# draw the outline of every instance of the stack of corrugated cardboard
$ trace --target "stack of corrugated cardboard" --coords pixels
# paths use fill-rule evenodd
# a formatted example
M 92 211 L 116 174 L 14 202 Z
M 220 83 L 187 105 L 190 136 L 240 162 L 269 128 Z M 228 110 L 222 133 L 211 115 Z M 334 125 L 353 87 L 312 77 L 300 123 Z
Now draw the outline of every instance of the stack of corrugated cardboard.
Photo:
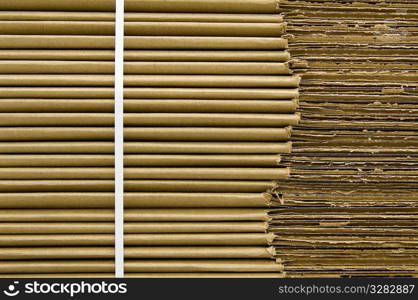
M 281 263 L 275 263 L 271 243 L 274 234 L 267 232 L 268 213 L 274 199 L 269 192 L 274 187 L 274 180 L 288 177 L 289 169 L 280 165 L 280 154 L 291 152 L 291 126 L 298 123 L 300 117 L 296 113 L 299 77 L 293 75 L 288 63 L 287 40 L 281 37 L 287 27 L 278 13 L 276 0 L 202 0 L 154 1 L 130 0 L 126 3 L 125 26 L 124 124 L 125 147 L 125 269 L 128 276 L 240 276 L 283 276 Z M 73 0 L 54 2 L 46 0 L 0 1 L 0 73 L 0 127 L 0 144 L 1 160 L 0 209 L 0 276 L 111 276 L 114 269 L 113 118 L 113 92 L 114 0 L 85 1 Z
M 341 1 L 320 0 L 310 1 L 274 0 L 126 0 L 125 27 L 124 124 L 125 174 L 125 268 L 127 276 L 150 277 L 265 277 L 418 276 L 418 160 L 417 99 L 418 1 Z M 0 276 L 113 276 L 114 266 L 113 98 L 114 72 L 114 0 L 9 0 L 0 2 L 0 212 Z M 300 94 L 298 88 L 300 79 L 296 72 L 303 76 Z
M 418 94 L 417 88 L 418 76 L 418 1 L 296 1 L 281 1 L 280 6 L 288 23 L 289 51 L 294 59 L 293 68 L 302 74 L 300 101 L 301 124 L 293 130 L 293 152 L 282 159 L 283 163 L 291 168 L 291 179 L 279 182 L 278 192 L 283 206 L 275 212 L 273 229 L 277 234 L 275 241 L 277 256 L 283 263 L 289 277 L 310 276 L 418 276 L 418 270 Z

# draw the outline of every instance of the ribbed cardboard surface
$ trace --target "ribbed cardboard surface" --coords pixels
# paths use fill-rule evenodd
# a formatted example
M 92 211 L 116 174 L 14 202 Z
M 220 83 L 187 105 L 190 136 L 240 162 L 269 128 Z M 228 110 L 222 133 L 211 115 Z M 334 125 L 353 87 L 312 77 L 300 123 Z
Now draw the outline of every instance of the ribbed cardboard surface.
M 274 259 L 273 234 L 268 232 L 269 210 L 276 200 L 272 192 L 275 181 L 289 177 L 289 168 L 281 165 L 281 154 L 291 152 L 291 127 L 299 123 L 300 115 L 296 113 L 300 77 L 292 73 L 286 38 L 282 37 L 286 29 L 276 0 L 202 1 L 125 0 L 124 124 L 125 175 L 125 270 L 128 276 L 219 277 L 283 277 L 283 265 Z M 114 0 L 60 1 L 2 1 L 0 16 L 0 154 L 0 277 L 23 276 L 79 277 L 112 276 L 114 269 L 114 158 L 113 154 L 114 122 L 113 108 L 114 84 Z

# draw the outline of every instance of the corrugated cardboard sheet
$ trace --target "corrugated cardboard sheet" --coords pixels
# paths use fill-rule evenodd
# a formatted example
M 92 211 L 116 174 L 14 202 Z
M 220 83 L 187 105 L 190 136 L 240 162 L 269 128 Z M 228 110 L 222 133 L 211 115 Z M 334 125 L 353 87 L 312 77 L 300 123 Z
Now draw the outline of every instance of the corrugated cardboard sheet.
M 418 276 L 417 141 L 417 33 L 418 1 L 389 1 L 274 0 L 125 0 L 125 158 L 125 269 L 127 277 L 295 277 Z M 0 277 L 30 276 L 83 277 L 114 276 L 113 92 L 114 0 L 4 0 L 0 5 Z
M 269 212 L 276 199 L 271 192 L 277 180 L 288 178 L 290 169 L 281 165 L 281 154 L 291 153 L 291 127 L 299 123 L 300 115 L 296 113 L 300 77 L 291 70 L 287 39 L 282 37 L 286 27 L 275 0 L 199 1 L 126 0 L 125 31 L 125 144 L 125 272 L 130 277 L 283 277 L 283 265 L 275 260 L 274 233 L 268 232 Z M 25 276 L 78 277 L 113 276 L 114 270 L 113 94 L 114 0 L 52 1 L 25 0 L 0 2 L 0 98 L 0 277 Z
M 418 156 L 417 139 L 417 90 L 418 68 L 417 61 L 418 1 L 297 1 L 282 1 L 280 6 L 288 23 L 289 50 L 294 60 L 292 66 L 302 75 L 300 101 L 301 123 L 292 131 L 293 149 L 291 155 L 282 155 L 282 163 L 292 168 L 289 180 L 281 181 L 278 188 L 282 206 L 274 212 L 272 230 L 277 233 L 275 244 L 278 258 L 283 262 L 286 273 L 291 277 L 400 276 L 418 276 L 417 169 Z

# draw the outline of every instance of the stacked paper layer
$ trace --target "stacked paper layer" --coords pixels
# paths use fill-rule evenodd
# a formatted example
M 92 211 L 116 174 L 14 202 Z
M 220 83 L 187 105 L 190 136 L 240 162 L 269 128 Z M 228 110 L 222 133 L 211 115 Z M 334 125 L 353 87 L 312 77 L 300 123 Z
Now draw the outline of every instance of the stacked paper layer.
M 125 270 L 128 276 L 198 276 L 282 277 L 282 265 L 274 260 L 273 234 L 268 232 L 269 208 L 276 202 L 271 192 L 276 180 L 288 178 L 289 169 L 280 164 L 280 155 L 291 151 L 291 126 L 298 124 L 297 104 L 299 76 L 292 74 L 284 34 L 286 25 L 278 14 L 276 0 L 200 1 L 126 0 L 125 31 L 124 121 L 125 125 Z M 0 15 L 0 112 L 0 180 L 0 276 L 112 276 L 114 271 L 114 220 L 113 93 L 114 1 L 26 1 L 2 1 Z
M 292 131 L 293 153 L 282 157 L 282 163 L 291 167 L 291 178 L 285 182 L 280 182 L 277 191 L 280 195 L 282 207 L 275 212 L 272 230 L 276 232 L 275 244 L 278 259 L 283 262 L 285 271 L 290 277 L 396 276 L 418 276 L 417 190 L 418 186 L 417 101 L 418 66 L 417 61 L 418 1 L 319 1 L 282 1 L 281 8 L 286 15 L 289 37 L 289 51 L 294 58 L 293 67 L 303 74 L 300 99 L 301 124 Z

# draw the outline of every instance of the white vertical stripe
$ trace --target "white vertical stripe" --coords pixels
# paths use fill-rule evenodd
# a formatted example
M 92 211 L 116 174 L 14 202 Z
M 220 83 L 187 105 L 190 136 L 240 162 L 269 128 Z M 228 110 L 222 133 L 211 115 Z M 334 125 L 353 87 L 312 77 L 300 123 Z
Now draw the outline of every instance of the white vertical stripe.
M 123 134 L 123 79 L 124 71 L 123 66 L 124 60 L 123 56 L 124 52 L 124 0 L 116 0 L 115 31 L 115 92 L 114 96 L 115 102 L 114 111 L 115 121 L 114 126 L 115 132 L 114 136 L 115 170 L 115 276 L 119 278 L 124 277 L 124 195 L 123 154 L 124 156 L 123 145 L 124 141 Z

